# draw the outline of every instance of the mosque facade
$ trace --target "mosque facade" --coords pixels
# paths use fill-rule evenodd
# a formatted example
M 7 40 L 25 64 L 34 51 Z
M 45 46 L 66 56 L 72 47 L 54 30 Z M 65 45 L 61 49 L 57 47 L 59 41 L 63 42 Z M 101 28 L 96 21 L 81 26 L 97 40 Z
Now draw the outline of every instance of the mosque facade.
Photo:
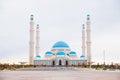
M 86 27 L 85 29 L 85 25 L 83 25 L 82 30 L 82 50 L 81 54 L 82 52 L 81 56 L 78 56 L 78 53 L 70 49 L 70 46 L 64 41 L 58 41 L 53 45 L 51 50 L 45 52 L 43 57 L 40 56 L 40 52 L 39 47 L 40 49 L 39 43 L 40 35 L 39 37 L 40 28 L 39 30 L 39 25 L 37 25 L 36 30 L 36 46 L 34 46 L 34 34 L 35 34 L 34 30 L 35 32 L 34 27 L 34 17 L 32 14 L 30 17 L 30 34 L 29 49 L 29 63 L 32 65 L 39 66 L 43 66 L 41 65 L 46 66 L 70 66 L 75 65 L 73 66 L 83 65 L 81 64 L 88 65 L 86 64 L 91 63 L 91 48 L 90 33 L 90 15 L 87 15 Z M 35 56 L 35 52 L 34 48 L 36 48 L 36 54 Z

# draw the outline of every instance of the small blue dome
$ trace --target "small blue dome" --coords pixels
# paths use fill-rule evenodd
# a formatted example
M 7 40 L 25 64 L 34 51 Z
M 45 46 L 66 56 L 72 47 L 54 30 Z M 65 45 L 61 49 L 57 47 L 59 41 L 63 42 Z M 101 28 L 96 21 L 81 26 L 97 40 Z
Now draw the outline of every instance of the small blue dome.
M 41 56 L 39 55 L 37 55 L 36 58 L 41 58 Z
M 66 54 L 62 51 L 58 51 L 56 55 L 64 55 Z
M 91 14 L 87 14 L 88 18 L 90 15 Z
M 48 51 L 44 54 L 52 54 L 52 52 L 50 51 Z
M 55 43 L 52 48 L 69 48 L 68 44 L 66 42 L 62 41 L 59 41 Z
M 76 54 L 76 52 L 72 51 L 68 54 Z
M 81 55 L 80 58 L 85 58 L 85 56 L 83 55 Z

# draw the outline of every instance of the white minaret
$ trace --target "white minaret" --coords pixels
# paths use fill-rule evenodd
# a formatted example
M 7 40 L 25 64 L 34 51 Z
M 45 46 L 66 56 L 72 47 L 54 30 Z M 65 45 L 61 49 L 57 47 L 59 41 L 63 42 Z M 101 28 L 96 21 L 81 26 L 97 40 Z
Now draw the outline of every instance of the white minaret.
M 86 43 L 87 45 L 86 44 L 87 52 L 87 61 L 90 66 L 91 62 L 91 34 L 90 21 L 90 15 L 88 13 L 87 17 L 86 26 L 86 35 L 87 39 Z
M 82 55 L 85 56 L 85 25 L 83 23 L 82 28 Z
M 36 56 L 39 56 L 39 48 L 40 50 L 39 41 L 40 39 L 39 34 L 40 30 L 39 29 L 39 25 L 37 23 L 36 32 Z
M 35 16 L 31 15 L 30 18 L 30 35 L 29 48 L 29 64 L 33 65 L 33 61 L 34 53 L 34 18 L 33 17 Z

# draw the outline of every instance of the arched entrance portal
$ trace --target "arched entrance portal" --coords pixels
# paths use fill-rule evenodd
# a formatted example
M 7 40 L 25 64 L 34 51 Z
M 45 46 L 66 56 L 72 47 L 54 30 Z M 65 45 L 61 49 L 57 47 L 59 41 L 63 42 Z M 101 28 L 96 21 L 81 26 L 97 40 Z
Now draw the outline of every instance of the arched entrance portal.
M 62 65 L 62 61 L 60 59 L 59 61 L 59 66 L 61 66 Z
M 52 66 L 55 66 L 55 61 L 53 61 L 52 64 Z

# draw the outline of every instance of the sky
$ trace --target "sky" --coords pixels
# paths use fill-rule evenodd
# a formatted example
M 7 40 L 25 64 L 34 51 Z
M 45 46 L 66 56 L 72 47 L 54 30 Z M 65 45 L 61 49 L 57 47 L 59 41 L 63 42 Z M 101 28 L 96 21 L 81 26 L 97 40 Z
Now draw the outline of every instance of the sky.
M 35 28 L 38 23 L 40 26 L 40 55 L 43 57 L 46 51 L 50 51 L 52 47 L 56 42 L 61 40 L 64 41 L 69 44 L 69 45 L 72 50 L 77 52 L 77 53 L 79 57 L 82 53 L 82 47 L 81 49 L 82 43 L 81 45 L 82 39 L 82 24 L 86 24 L 86 15 L 90 13 L 91 25 L 91 40 L 92 44 L 91 49 L 92 49 L 91 53 L 92 57 L 92 61 L 96 63 L 101 62 L 102 64 L 103 60 L 103 54 L 105 49 L 105 61 L 108 63 L 114 62 L 115 63 L 120 63 L 120 9 L 120 0 L 68 0 L 0 0 L 0 62 L 2 63 L 6 62 L 7 63 L 17 63 L 23 61 L 28 62 L 29 54 L 29 29 L 30 15 L 33 14 L 34 16 L 35 26 Z

